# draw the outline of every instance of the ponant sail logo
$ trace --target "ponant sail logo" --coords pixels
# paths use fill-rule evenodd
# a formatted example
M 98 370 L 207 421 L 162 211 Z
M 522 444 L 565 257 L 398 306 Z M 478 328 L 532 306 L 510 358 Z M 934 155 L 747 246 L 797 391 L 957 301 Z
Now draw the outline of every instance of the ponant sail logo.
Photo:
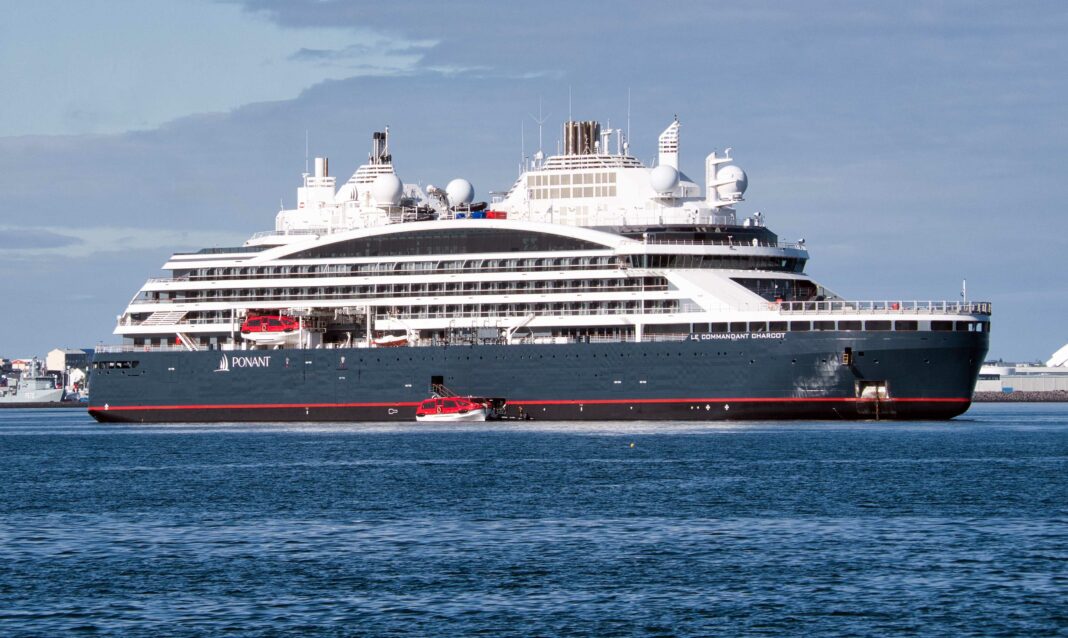
M 233 368 L 266 368 L 270 366 L 271 355 L 253 356 L 234 356 L 228 357 L 224 354 L 220 359 L 218 368 L 214 372 L 229 372 Z

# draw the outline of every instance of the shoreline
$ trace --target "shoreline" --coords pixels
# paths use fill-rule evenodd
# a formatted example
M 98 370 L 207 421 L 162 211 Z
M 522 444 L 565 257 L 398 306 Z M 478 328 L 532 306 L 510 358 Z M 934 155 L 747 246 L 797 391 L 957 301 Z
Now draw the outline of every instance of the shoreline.
M 1057 402 L 1068 402 L 1068 391 L 1043 391 L 1039 392 L 1025 391 L 1015 391 L 1010 393 L 998 392 L 976 392 L 973 396 L 973 403 L 980 403 L 1023 402 L 1034 403 Z
M 61 402 L 33 402 L 19 403 L 15 402 L 5 403 L 0 403 L 0 409 L 7 408 L 79 408 L 86 409 L 89 405 L 86 403 L 67 401 Z

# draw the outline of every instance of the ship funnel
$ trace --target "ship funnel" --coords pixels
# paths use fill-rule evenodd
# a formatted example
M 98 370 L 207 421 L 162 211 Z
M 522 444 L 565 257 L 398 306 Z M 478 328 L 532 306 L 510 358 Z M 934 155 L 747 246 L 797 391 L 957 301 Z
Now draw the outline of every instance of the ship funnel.
M 568 121 L 564 127 L 564 155 L 578 155 L 595 154 L 600 136 L 600 124 L 595 121 Z
M 391 163 L 391 156 L 389 153 L 388 141 L 389 131 L 388 125 L 383 132 L 374 132 L 372 138 L 372 151 L 369 157 L 369 163 L 373 165 L 386 164 Z

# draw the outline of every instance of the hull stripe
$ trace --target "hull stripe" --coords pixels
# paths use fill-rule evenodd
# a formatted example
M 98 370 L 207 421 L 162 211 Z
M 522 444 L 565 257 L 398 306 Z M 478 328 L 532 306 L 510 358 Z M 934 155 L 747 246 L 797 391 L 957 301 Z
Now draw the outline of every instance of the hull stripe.
M 350 407 L 417 407 L 422 402 L 366 402 L 364 403 L 303 403 L 281 404 L 198 404 L 176 405 L 126 406 L 110 406 L 106 408 L 102 406 L 96 406 L 88 407 L 89 411 L 144 410 L 224 409 L 275 409 L 298 408 L 327 408 Z
M 713 398 L 633 399 L 583 399 L 561 400 L 520 400 L 508 401 L 509 405 L 521 406 L 566 405 L 700 403 L 871 403 L 879 402 L 884 404 L 899 403 L 971 403 L 971 397 L 901 398 L 875 399 L 871 398 L 862 399 L 853 397 L 790 397 L 776 398 L 772 397 L 726 398 Z M 142 410 L 149 411 L 235 409 L 283 409 L 365 407 L 417 407 L 422 401 L 412 402 L 317 403 L 257 404 L 208 404 L 125 406 L 89 406 L 88 411 L 95 412 Z
M 570 400 L 521 400 L 509 401 L 508 405 L 566 405 L 589 404 L 619 404 L 638 403 L 645 404 L 668 403 L 726 403 L 730 402 L 739 403 L 787 403 L 852 402 L 871 403 L 878 402 L 882 403 L 905 402 L 945 402 L 949 403 L 970 402 L 971 398 L 896 398 L 880 399 L 844 397 L 802 397 L 796 398 L 786 397 L 782 398 L 768 397 L 750 397 L 748 398 L 692 398 L 670 399 L 594 399 L 584 400 L 580 399 Z

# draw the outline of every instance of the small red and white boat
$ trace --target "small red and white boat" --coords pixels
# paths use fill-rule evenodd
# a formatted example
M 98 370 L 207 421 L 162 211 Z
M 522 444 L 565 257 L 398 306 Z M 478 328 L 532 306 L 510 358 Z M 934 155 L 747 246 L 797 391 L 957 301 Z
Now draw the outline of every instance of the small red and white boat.
M 296 342 L 300 326 L 299 321 L 295 318 L 284 315 L 249 315 L 242 324 L 241 333 L 243 338 L 259 345 L 284 345 Z
M 416 411 L 416 422 L 453 422 L 486 421 L 489 411 L 487 405 L 483 402 L 463 397 L 436 397 L 422 401 Z
M 400 347 L 409 345 L 409 339 L 408 335 L 396 335 L 388 334 L 373 338 L 372 345 L 376 347 Z

